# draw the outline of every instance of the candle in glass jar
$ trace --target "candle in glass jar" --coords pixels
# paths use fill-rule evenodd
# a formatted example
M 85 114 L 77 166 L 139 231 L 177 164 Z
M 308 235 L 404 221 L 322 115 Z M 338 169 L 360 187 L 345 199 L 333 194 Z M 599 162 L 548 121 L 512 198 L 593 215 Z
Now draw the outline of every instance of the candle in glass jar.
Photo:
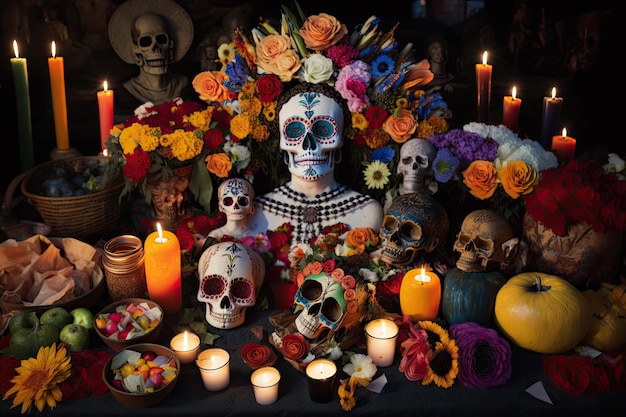
M 198 353 L 200 345 L 200 337 L 194 333 L 185 331 L 173 337 L 170 342 L 170 347 L 176 354 L 182 363 L 186 364 L 194 362 Z
M 567 131 L 564 127 L 561 135 L 557 135 L 553 136 L 551 150 L 555 155 L 560 164 L 565 163 L 571 161 L 574 157 L 576 144 L 576 140 L 574 138 L 567 136 Z
M 167 230 L 162 230 L 160 223 L 157 223 L 157 231 L 153 232 L 146 238 L 144 246 L 145 266 L 145 274 L 147 287 L 149 298 L 159 304 L 166 314 L 176 314 L 182 307 L 181 259 L 180 244 L 175 234 Z
M 100 132 L 101 146 L 102 152 L 105 148 L 105 144 L 110 135 L 110 131 L 114 124 L 114 94 L 113 90 L 108 89 L 108 85 L 107 81 L 104 81 L 103 86 L 103 90 L 97 92 L 97 96 L 99 111 Z
M 335 393 L 334 385 L 337 369 L 336 365 L 333 361 L 326 359 L 316 359 L 309 363 L 305 370 L 308 382 L 309 395 L 311 400 L 318 403 L 325 403 L 331 401 Z
M 64 61 L 62 57 L 56 57 L 56 45 L 53 40 L 51 47 L 52 57 L 48 58 L 49 71 L 51 86 L 51 92 L 54 120 L 57 149 L 62 151 L 69 150 L 69 139 L 65 85 L 64 66 Z
M 413 323 L 422 320 L 426 320 L 433 321 L 437 318 L 441 299 L 441 285 L 439 277 L 433 272 L 427 271 L 423 268 L 415 268 L 407 272 L 404 276 L 401 284 L 400 295 L 400 306 L 403 315 L 407 315 Z
M 504 96 L 503 101 L 503 124 L 512 131 L 517 131 L 518 125 L 519 116 L 522 100 L 516 97 L 516 89 L 515 85 L 512 89 L 512 93 L 511 96 Z
M 277 401 L 280 377 L 280 373 L 276 368 L 267 366 L 269 367 L 262 367 L 254 371 L 251 376 L 251 382 L 256 402 L 261 405 L 268 405 Z
M 367 354 L 371 357 L 374 364 L 380 367 L 390 366 L 393 362 L 396 348 L 396 343 L 399 330 L 398 326 L 392 321 L 387 319 L 377 319 L 369 322 L 365 327 L 367 350 Z
M 552 87 L 552 97 L 543 97 L 542 118 L 540 140 L 541 145 L 546 149 L 548 149 L 550 145 L 550 141 L 557 132 L 563 101 L 562 97 L 556 97 L 556 88 Z
M 223 349 L 217 348 L 210 348 L 199 353 L 196 359 L 196 363 L 200 370 L 204 386 L 209 391 L 219 391 L 226 388 L 230 382 L 230 367 L 229 369 L 230 356 L 228 352 Z
M 483 123 L 489 123 L 489 114 L 491 94 L 492 65 L 487 64 L 487 51 L 484 51 L 483 56 L 482 64 L 476 64 L 477 96 L 478 100 L 477 102 L 478 112 L 477 121 Z
M 16 101 L 16 106 L 18 122 L 19 145 L 22 171 L 25 172 L 34 166 L 34 156 L 32 134 L 32 125 L 27 64 L 26 58 L 20 58 L 17 42 L 15 39 L 13 45 L 15 57 L 10 59 L 15 87 Z

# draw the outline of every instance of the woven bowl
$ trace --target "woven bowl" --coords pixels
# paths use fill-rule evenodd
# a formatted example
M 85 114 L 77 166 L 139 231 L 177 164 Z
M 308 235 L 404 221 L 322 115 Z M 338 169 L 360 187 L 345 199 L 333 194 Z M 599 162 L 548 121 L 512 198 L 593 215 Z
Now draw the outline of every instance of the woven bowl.
M 96 333 L 105 344 L 111 349 L 116 352 L 122 351 L 132 345 L 143 343 L 152 343 L 156 341 L 163 327 L 163 320 L 164 314 L 162 308 L 152 300 L 140 298 L 129 298 L 117 301 L 116 301 L 108 305 L 94 315 L 94 329 Z M 101 314 L 105 314 L 115 312 L 118 306 L 127 305 L 132 304 L 130 303 L 137 305 L 145 302 L 150 308 L 158 307 L 161 311 L 161 315 L 162 319 L 156 327 L 155 327 L 149 332 L 143 335 L 129 339 L 123 340 L 113 337 L 106 336 L 96 325 L 96 321 Z
M 111 368 L 114 359 L 119 352 L 111 357 L 104 366 L 102 377 L 109 390 L 118 402 L 124 406 L 138 408 L 155 406 L 161 402 L 171 394 L 180 376 L 181 362 L 173 351 L 168 348 L 158 344 L 144 343 L 127 346 L 127 349 L 139 352 L 151 351 L 159 355 L 163 355 L 175 358 L 176 366 L 178 370 L 177 376 L 168 384 L 162 388 L 150 393 L 138 394 L 124 391 L 117 388 L 113 385 L 114 374 Z

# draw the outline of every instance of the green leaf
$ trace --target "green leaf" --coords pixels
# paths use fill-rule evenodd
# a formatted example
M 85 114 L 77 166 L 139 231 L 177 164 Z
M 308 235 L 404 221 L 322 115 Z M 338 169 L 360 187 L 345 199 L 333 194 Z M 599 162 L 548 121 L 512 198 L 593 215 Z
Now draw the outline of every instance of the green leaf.
M 195 158 L 190 180 L 189 189 L 194 195 L 198 203 L 203 207 L 205 211 L 210 212 L 211 210 L 210 204 L 213 191 L 213 186 L 210 174 L 209 173 L 204 162 L 204 158 Z
M 216 339 L 222 336 L 215 334 L 214 334 L 207 332 L 205 334 L 199 335 L 201 339 L 201 342 L 204 343 L 211 345 L 213 345 L 215 339 Z

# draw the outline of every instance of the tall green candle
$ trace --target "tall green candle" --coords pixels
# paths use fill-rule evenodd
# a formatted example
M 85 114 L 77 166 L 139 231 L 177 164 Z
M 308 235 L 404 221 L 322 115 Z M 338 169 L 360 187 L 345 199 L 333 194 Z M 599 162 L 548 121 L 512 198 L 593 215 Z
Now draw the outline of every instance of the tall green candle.
M 18 122 L 19 145 L 22 171 L 26 171 L 34 166 L 34 156 L 32 134 L 32 129 L 28 74 L 27 67 L 27 59 L 19 57 L 19 52 L 17 43 L 14 39 L 13 44 L 15 58 L 10 59 L 15 87 L 16 99 L 16 106 Z

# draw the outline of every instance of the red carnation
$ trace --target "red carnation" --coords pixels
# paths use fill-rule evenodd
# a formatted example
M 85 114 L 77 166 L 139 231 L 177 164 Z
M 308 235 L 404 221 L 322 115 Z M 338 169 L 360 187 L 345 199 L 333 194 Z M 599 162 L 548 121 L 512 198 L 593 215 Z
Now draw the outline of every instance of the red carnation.
M 126 164 L 122 166 L 122 170 L 125 176 L 132 181 L 139 182 L 148 174 L 151 164 L 151 156 L 141 148 L 137 147 L 132 154 L 125 154 L 126 160 Z
M 222 131 L 215 129 L 209 129 L 204 136 L 204 143 L 206 148 L 210 150 L 214 150 L 219 148 L 225 141 Z

